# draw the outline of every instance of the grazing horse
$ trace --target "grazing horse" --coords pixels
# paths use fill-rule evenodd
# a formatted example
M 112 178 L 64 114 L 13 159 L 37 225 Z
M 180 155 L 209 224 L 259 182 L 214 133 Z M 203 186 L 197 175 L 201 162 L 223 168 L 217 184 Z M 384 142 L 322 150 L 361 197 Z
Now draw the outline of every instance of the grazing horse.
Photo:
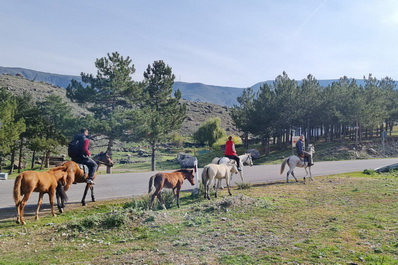
M 291 174 L 297 182 L 298 182 L 297 178 L 295 176 L 293 171 L 295 167 L 300 167 L 304 168 L 306 172 L 306 176 L 304 178 L 304 182 L 309 174 L 310 179 L 313 180 L 311 172 L 311 166 L 308 166 L 308 161 L 307 163 L 302 159 L 295 155 L 292 155 L 284 160 L 281 165 L 280 174 L 282 174 L 287 163 L 289 167 L 289 171 L 287 173 L 286 181 L 288 184 L 289 180 L 289 175 Z M 309 154 L 312 156 L 314 152 L 315 154 L 315 149 L 313 145 L 309 143 L 308 150 L 309 148 Z M 307 167 L 308 167 L 308 171 L 307 172 Z
M 163 209 L 166 209 L 164 202 L 162 201 L 160 193 L 163 188 L 172 188 L 175 197 L 177 202 L 177 207 L 180 208 L 179 201 L 179 194 L 183 183 L 186 178 L 191 184 L 191 185 L 195 185 L 194 177 L 195 178 L 194 174 L 195 170 L 191 169 L 182 169 L 169 173 L 164 173 L 160 172 L 150 178 L 149 183 L 149 187 L 148 194 L 150 194 L 155 187 L 156 191 L 152 194 L 151 199 L 150 208 L 151 210 L 153 206 L 154 198 L 157 197 L 159 201 L 162 205 Z
M 24 210 L 26 203 L 33 192 L 39 192 L 39 198 L 35 218 L 37 221 L 39 218 L 39 213 L 43 198 L 43 196 L 46 192 L 49 196 L 52 216 L 55 216 L 54 209 L 54 197 L 58 181 L 59 181 L 65 184 L 67 172 L 66 174 L 67 167 L 63 166 L 59 166 L 44 172 L 29 171 L 25 171 L 19 174 L 16 178 L 14 182 L 13 196 L 17 211 L 17 218 L 16 222 L 19 224 L 26 224 L 24 217 Z M 59 194 L 66 202 L 67 198 L 66 193 L 61 193 Z
M 231 177 L 233 173 L 237 174 L 238 172 L 237 168 L 235 163 L 224 163 L 222 164 L 209 164 L 204 167 L 202 173 L 202 183 L 205 189 L 204 198 L 206 198 L 210 200 L 210 188 L 215 180 L 215 179 L 219 180 L 224 179 L 226 179 L 226 184 L 228 189 L 229 195 L 232 195 L 230 189 L 230 183 Z M 215 191 L 215 197 L 217 197 L 217 194 L 218 188 L 216 184 Z
M 252 157 L 250 153 L 245 153 L 247 154 L 241 155 L 239 156 L 241 164 L 240 166 L 241 170 L 239 173 L 242 181 L 243 183 L 243 165 L 248 165 L 253 166 L 253 162 Z M 231 161 L 235 162 L 235 160 L 225 157 L 219 158 L 217 157 L 213 159 L 211 163 L 214 164 L 219 164 L 233 162 Z M 219 180 L 217 184 L 218 188 L 221 188 L 221 180 Z
M 80 165 L 72 161 L 67 161 L 62 164 L 67 167 L 67 171 L 66 184 L 57 186 L 57 202 L 59 211 L 62 213 L 65 207 L 64 200 L 62 200 L 62 197 L 58 197 L 59 190 L 63 190 L 67 191 L 71 184 L 86 183 L 87 177 L 88 177 L 88 173 L 80 167 Z M 114 164 L 110 157 L 107 153 L 102 152 L 92 158 L 98 163 L 103 164 L 110 167 Z M 91 197 L 93 202 L 95 201 L 94 192 L 94 188 L 93 184 L 87 183 L 84 192 L 81 202 L 84 207 L 86 204 L 85 199 L 89 188 L 91 192 Z M 96 177 L 96 172 L 93 177 L 93 181 Z

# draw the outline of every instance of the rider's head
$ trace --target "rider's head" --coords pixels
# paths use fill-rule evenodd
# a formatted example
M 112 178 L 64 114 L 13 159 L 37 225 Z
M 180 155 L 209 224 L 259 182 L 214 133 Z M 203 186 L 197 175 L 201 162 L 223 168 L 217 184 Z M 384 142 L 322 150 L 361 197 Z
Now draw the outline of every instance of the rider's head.
M 304 140 L 304 135 L 300 135 L 300 139 L 303 140 Z

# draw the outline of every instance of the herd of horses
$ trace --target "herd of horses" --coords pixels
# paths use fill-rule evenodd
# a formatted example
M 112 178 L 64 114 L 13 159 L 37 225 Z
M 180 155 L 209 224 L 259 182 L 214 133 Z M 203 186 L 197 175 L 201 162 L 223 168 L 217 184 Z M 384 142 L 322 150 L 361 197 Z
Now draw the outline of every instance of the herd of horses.
M 82 183 L 86 184 L 81 202 L 83 206 L 87 205 L 85 199 L 89 189 L 91 192 L 91 198 L 93 202 L 95 201 L 93 184 L 86 183 L 88 173 L 83 166 L 71 161 L 67 161 L 45 172 L 25 171 L 19 174 L 16 178 L 14 184 L 13 194 L 17 212 L 17 218 L 16 222 L 19 224 L 26 224 L 24 217 L 24 210 L 26 203 L 33 192 L 39 192 L 39 199 L 35 216 L 35 220 L 39 219 L 39 213 L 44 194 L 49 194 L 51 213 L 55 217 L 54 206 L 54 196 L 57 200 L 57 206 L 60 213 L 64 212 L 65 204 L 68 199 L 66 193 L 72 184 Z M 201 181 L 204 192 L 204 198 L 210 199 L 210 191 L 211 187 L 215 187 L 215 197 L 217 197 L 217 192 L 221 184 L 221 180 L 225 179 L 229 195 L 232 195 L 230 188 L 232 175 L 240 173 L 241 179 L 243 183 L 243 173 L 244 165 L 253 166 L 253 161 L 252 156 L 249 153 L 239 156 L 241 163 L 239 172 L 236 162 L 226 157 L 213 159 L 211 163 L 203 167 L 201 177 Z M 165 188 L 172 189 L 177 206 L 180 207 L 179 200 L 179 196 L 184 180 L 188 180 L 193 185 L 195 185 L 195 175 L 197 168 L 192 169 L 182 169 L 167 173 L 160 172 L 151 177 L 149 181 L 149 185 L 148 194 L 152 194 L 149 208 L 152 209 L 156 197 L 164 209 L 166 209 L 161 196 L 161 191 Z M 291 155 L 282 162 L 280 174 L 282 174 L 286 165 L 290 168 L 287 173 L 286 182 L 289 182 L 289 176 L 290 174 L 298 181 L 293 172 L 295 167 L 303 167 L 307 173 L 304 179 L 309 175 L 312 181 L 311 170 L 311 166 L 295 155 Z M 93 157 L 97 163 L 111 167 L 115 164 L 107 153 L 103 152 Z M 309 150 L 311 154 L 315 152 L 314 147 L 310 145 Z M 93 179 L 97 176 L 95 172 Z

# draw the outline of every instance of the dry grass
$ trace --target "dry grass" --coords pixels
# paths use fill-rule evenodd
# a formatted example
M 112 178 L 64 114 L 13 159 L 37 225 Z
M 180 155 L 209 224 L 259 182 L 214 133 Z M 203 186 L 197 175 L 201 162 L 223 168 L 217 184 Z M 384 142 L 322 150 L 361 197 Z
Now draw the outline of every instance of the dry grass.
M 163 211 L 148 211 L 132 207 L 131 200 L 122 200 L 104 203 L 97 203 L 93 206 L 73 210 L 56 219 L 48 217 L 36 222 L 32 221 L 25 227 L 15 225 L 10 221 L 0 222 L 0 263 L 15 264 L 21 263 L 44 264 L 222 264 L 398 264 L 398 215 L 397 211 L 398 179 L 393 176 L 370 176 L 357 173 L 317 178 L 315 182 L 285 184 L 279 183 L 252 186 L 248 189 L 236 189 L 233 196 L 227 196 L 226 191 L 222 191 L 219 199 L 209 201 L 186 194 L 181 201 L 182 207 Z

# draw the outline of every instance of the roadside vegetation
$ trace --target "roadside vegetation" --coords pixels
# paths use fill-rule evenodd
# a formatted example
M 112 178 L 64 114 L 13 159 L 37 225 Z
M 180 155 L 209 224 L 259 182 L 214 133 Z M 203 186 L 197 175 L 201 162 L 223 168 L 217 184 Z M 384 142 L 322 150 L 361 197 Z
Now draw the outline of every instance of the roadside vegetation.
M 24 226 L 16 225 L 14 220 L 0 220 L 0 264 L 273 264 L 398 264 L 398 216 L 396 199 L 398 195 L 398 173 L 377 174 L 369 169 L 363 172 L 319 177 L 307 183 L 280 183 L 253 185 L 244 189 L 234 188 L 230 197 L 224 189 L 218 199 L 206 200 L 200 195 L 182 193 L 180 210 L 170 203 L 170 209 L 147 211 L 149 196 L 94 203 L 84 208 L 76 205 L 68 208 L 67 212 L 55 218 L 44 216 L 38 222 L 28 215 L 28 224 Z M 169 194 L 167 201 L 172 202 Z

